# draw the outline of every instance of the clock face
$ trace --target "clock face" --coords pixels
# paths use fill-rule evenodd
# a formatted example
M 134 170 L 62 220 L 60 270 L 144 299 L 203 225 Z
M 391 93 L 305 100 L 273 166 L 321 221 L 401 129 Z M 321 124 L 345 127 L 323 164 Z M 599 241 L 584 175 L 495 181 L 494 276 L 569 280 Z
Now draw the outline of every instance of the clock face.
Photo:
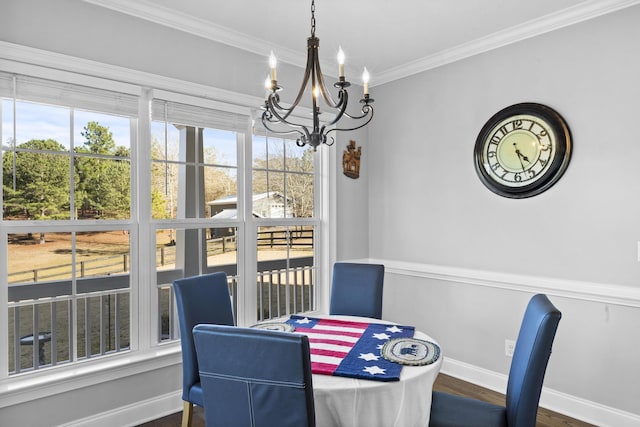
M 513 198 L 521 198 L 533 196 L 546 190 L 558 180 L 566 168 L 570 159 L 571 143 L 569 130 L 561 116 L 550 108 L 539 104 L 525 103 L 505 108 L 492 117 L 485 125 L 477 138 L 474 154 L 477 172 L 482 182 L 492 191 L 502 196 Z

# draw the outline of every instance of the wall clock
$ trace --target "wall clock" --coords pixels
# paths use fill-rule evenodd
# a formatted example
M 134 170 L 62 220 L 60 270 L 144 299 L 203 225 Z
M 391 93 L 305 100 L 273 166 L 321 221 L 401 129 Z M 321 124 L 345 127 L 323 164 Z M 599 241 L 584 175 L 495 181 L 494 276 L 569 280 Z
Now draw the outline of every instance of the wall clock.
M 534 103 L 521 103 L 504 108 L 488 120 L 479 133 L 475 144 L 474 157 L 476 172 L 485 186 L 498 195 L 511 198 L 524 198 L 534 196 L 543 192 L 555 184 L 565 171 L 570 161 L 572 142 L 569 128 L 563 118 L 553 109 L 545 105 Z

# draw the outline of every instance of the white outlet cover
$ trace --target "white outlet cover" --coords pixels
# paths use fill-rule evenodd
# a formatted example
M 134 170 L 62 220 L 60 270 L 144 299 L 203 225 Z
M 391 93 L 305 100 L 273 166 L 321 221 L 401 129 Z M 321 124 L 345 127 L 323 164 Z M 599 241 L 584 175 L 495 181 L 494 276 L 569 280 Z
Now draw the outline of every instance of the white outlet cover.
M 505 356 L 510 357 L 512 357 L 514 352 L 515 346 L 515 341 L 507 339 L 505 339 Z

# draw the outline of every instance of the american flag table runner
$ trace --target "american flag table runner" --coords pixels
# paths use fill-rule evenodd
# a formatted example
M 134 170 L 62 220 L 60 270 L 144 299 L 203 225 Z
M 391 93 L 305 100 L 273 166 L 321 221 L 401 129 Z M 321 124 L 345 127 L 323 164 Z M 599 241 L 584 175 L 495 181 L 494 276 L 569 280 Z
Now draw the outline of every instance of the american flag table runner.
M 413 337 L 415 328 L 411 326 L 404 326 L 332 319 L 305 317 L 292 314 L 287 322 L 295 327 L 295 332 L 305 334 L 309 337 L 313 373 L 320 374 L 383 381 L 399 381 L 402 365 L 387 360 L 382 357 L 380 351 L 385 342 L 393 338 Z

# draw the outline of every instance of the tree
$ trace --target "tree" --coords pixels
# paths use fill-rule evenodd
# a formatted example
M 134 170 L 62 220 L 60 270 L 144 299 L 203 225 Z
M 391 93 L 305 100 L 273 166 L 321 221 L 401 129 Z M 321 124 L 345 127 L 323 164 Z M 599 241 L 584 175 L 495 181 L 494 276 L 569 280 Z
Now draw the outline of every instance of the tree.
M 43 220 L 69 217 L 69 198 L 70 190 L 69 157 L 66 148 L 53 139 L 45 140 L 31 140 L 18 146 L 15 152 L 6 152 L 2 160 L 5 216 L 19 215 L 29 219 Z M 40 241 L 44 244 L 44 232 L 40 237 Z
M 313 149 L 306 149 L 301 156 L 284 156 L 284 153 L 271 153 L 268 161 L 263 158 L 254 160 L 254 166 L 253 183 L 253 193 L 274 192 L 283 192 L 286 187 L 287 202 L 293 206 L 294 217 L 313 217 L 314 200 L 313 175 L 314 168 Z M 268 165 L 269 174 L 265 173 Z
M 233 195 L 237 193 L 237 181 L 230 175 L 229 171 L 222 168 L 212 167 L 205 167 L 204 173 L 205 189 L 204 203 L 222 198 L 223 197 Z
M 152 210 L 152 218 L 157 219 L 167 219 L 173 217 L 177 208 L 177 174 L 175 164 L 169 164 L 165 160 L 177 160 L 177 153 L 168 153 L 165 156 L 165 151 L 159 141 L 154 137 L 151 142 L 152 161 L 151 168 L 151 188 Z
M 302 158 L 287 158 L 289 168 L 297 172 L 291 172 L 286 175 L 286 182 L 287 194 L 293 201 L 294 213 L 296 217 L 312 217 L 314 206 L 314 177 L 313 173 L 314 169 L 313 149 L 308 149 L 303 152 Z
M 84 128 L 81 135 L 87 139 L 81 147 L 76 148 L 76 153 L 81 154 L 75 158 L 76 185 L 75 197 L 77 206 L 80 210 L 80 216 L 85 217 L 91 213 L 98 217 L 108 216 L 114 218 L 128 217 L 130 210 L 130 157 L 129 150 L 125 147 L 117 147 L 111 131 L 97 122 L 91 120 Z M 121 157 L 123 160 L 103 158 L 100 156 L 112 156 Z

